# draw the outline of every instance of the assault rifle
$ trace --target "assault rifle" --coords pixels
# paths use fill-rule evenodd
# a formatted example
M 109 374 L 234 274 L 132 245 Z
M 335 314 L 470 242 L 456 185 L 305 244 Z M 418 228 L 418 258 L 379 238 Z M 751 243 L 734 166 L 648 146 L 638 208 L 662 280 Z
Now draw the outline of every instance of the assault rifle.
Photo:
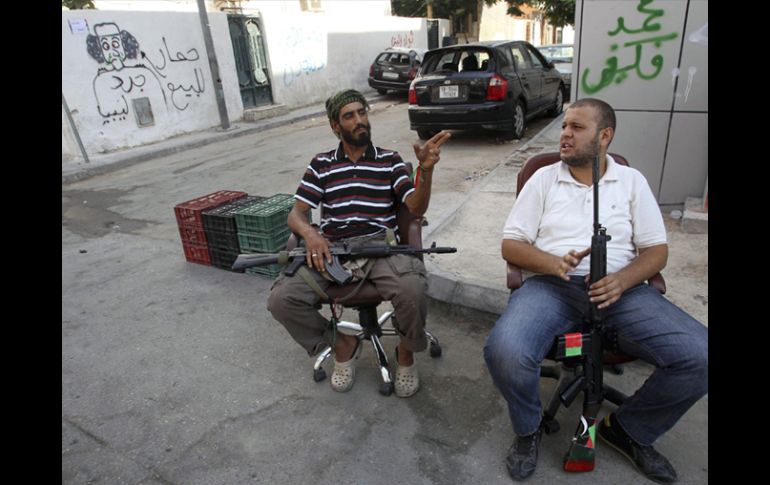
M 342 264 L 341 259 L 348 259 L 386 257 L 397 254 L 454 253 L 458 250 L 453 247 L 436 247 L 435 241 L 429 248 L 418 249 L 408 245 L 389 245 L 385 244 L 353 245 L 346 243 L 330 246 L 330 251 L 332 255 L 332 264 L 325 263 L 325 269 L 335 282 L 339 284 L 347 284 L 353 276 L 351 271 L 346 269 Z M 306 263 L 307 252 L 304 245 L 288 251 L 281 251 L 275 254 L 266 255 L 262 254 L 239 254 L 232 266 L 233 271 L 250 267 L 274 264 L 288 265 L 283 272 L 287 276 L 293 276 L 300 267 Z
M 590 303 L 583 324 L 582 332 L 559 336 L 557 360 L 580 356 L 584 374 L 578 377 L 566 387 L 560 397 L 567 407 L 580 391 L 584 392 L 583 411 L 569 450 L 564 460 L 563 469 L 568 472 L 590 471 L 594 469 L 596 429 L 596 417 L 603 401 L 603 343 L 604 331 L 601 312 L 598 308 L 598 303 Z M 612 237 L 606 234 L 606 228 L 599 224 L 599 156 L 594 159 L 592 174 L 593 188 L 593 235 L 591 241 L 590 266 L 590 284 L 594 283 L 606 276 L 607 243 Z

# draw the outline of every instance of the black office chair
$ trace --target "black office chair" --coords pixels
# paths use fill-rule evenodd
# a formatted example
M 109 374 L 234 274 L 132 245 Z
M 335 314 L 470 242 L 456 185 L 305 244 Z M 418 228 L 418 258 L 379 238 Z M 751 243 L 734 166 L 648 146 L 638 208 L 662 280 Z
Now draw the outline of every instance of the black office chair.
M 354 295 L 342 303 L 343 308 L 352 308 L 358 311 L 359 322 L 339 321 L 336 328 L 354 332 L 357 340 L 354 356 L 363 340 L 370 340 L 381 373 L 382 381 L 379 392 L 388 397 L 394 390 L 393 375 L 389 367 L 388 358 L 380 340 L 381 336 L 399 336 L 393 326 L 385 327 L 386 322 L 397 318 L 393 310 L 385 312 L 378 317 L 377 308 L 384 300 L 370 281 L 364 281 L 358 290 L 359 282 L 342 285 L 331 284 L 325 292 L 333 302 L 346 297 L 356 290 Z M 406 244 L 418 249 L 422 249 L 422 235 L 423 217 L 413 215 L 403 203 L 396 201 L 397 223 L 399 230 L 400 244 Z M 332 353 L 332 347 L 330 345 L 319 354 L 314 363 L 313 376 L 314 381 L 319 382 L 326 378 L 326 373 L 322 366 Z M 434 358 L 441 356 L 442 349 L 438 340 L 432 333 L 426 330 L 430 356 Z M 293 249 L 298 243 L 296 236 L 292 234 L 287 245 L 287 250 Z M 407 170 L 411 175 L 412 165 L 407 162 Z M 325 303 L 331 302 L 319 302 L 318 307 Z M 417 257 L 423 260 L 420 253 Z
M 575 396 L 568 387 L 581 373 L 580 358 L 564 360 L 555 364 L 541 364 L 540 369 L 541 377 L 557 379 L 557 386 L 543 412 L 542 427 L 548 435 L 559 431 L 559 424 L 555 417 L 561 405 L 569 406 Z M 615 334 L 608 328 L 606 333 L 603 361 L 605 366 L 609 366 L 616 374 L 623 374 L 622 364 L 636 360 L 636 358 L 623 353 L 619 350 L 620 345 Z M 517 176 L 517 194 L 521 193 L 522 188 L 532 175 L 540 168 L 560 161 L 561 157 L 558 152 L 545 152 L 533 156 L 527 160 Z M 512 292 L 521 287 L 523 280 L 521 268 L 511 263 L 507 263 L 507 286 Z M 617 405 L 621 404 L 628 398 L 625 394 L 610 386 L 604 381 L 603 386 L 604 398 Z M 663 294 L 667 291 L 662 274 L 658 273 L 648 280 L 648 284 Z M 545 359 L 554 360 L 558 350 L 558 336 L 547 355 Z M 623 156 L 612 153 L 610 154 L 617 163 L 628 166 L 628 162 Z

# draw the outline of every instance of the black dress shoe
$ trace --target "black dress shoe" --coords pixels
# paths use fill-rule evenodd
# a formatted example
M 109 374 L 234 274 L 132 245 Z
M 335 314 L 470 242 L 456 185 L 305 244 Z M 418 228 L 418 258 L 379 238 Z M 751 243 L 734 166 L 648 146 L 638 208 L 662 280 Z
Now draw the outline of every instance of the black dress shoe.
M 535 471 L 538 455 L 538 449 L 542 431 L 540 428 L 534 433 L 527 436 L 516 437 L 512 445 L 506 458 L 506 466 L 511 477 L 515 480 L 522 481 L 530 477 Z
M 598 428 L 598 435 L 600 439 L 618 451 L 629 459 L 640 472 L 648 478 L 658 483 L 672 483 L 677 481 L 677 473 L 668 460 L 651 446 L 641 445 L 630 438 L 620 426 L 614 414 L 608 414 L 601 422 Z

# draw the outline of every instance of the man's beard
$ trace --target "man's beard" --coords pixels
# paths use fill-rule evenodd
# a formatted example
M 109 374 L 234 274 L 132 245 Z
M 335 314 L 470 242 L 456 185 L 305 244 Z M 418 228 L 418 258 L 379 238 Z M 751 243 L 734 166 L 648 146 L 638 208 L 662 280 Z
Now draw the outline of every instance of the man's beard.
M 366 146 L 370 143 L 371 139 L 371 129 L 370 124 L 359 124 L 350 131 L 340 128 L 340 134 L 343 140 L 347 143 L 351 145 L 359 147 Z M 356 137 L 357 136 L 353 133 L 360 128 L 364 128 L 367 130 Z
M 574 155 L 561 158 L 563 162 L 572 167 L 582 167 L 591 163 L 599 154 L 599 136 L 598 134 L 588 147 L 580 151 L 577 151 Z

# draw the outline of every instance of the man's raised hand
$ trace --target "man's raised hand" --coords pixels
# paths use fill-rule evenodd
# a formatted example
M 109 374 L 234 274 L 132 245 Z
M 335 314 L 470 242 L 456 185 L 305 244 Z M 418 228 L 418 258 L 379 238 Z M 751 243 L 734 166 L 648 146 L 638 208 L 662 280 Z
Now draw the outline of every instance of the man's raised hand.
M 431 138 L 423 145 L 414 144 L 413 147 L 415 154 L 422 168 L 429 171 L 440 160 L 440 146 L 450 138 L 451 138 L 451 133 L 445 130 L 442 130 Z

